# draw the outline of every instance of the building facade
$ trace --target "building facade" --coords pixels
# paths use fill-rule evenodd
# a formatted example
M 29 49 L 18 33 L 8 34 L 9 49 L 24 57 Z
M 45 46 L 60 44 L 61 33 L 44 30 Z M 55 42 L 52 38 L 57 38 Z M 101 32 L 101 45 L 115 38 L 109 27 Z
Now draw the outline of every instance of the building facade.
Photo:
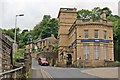
M 49 52 L 47 51 L 52 52 L 54 47 L 54 46 L 57 42 L 57 40 L 54 36 L 53 34 L 50 35 L 52 36 L 44 39 L 41 39 L 34 41 L 34 48 L 39 50 L 40 51 Z
M 49 63 L 50 66 L 54 66 L 56 63 L 57 54 L 54 50 L 54 46 L 57 44 L 57 40 L 52 33 L 51 37 L 46 38 L 42 39 L 39 39 L 32 42 L 26 45 L 26 53 L 33 53 L 31 54 L 32 56 L 32 57 L 37 59 L 42 58 L 46 58 L 46 59 Z
M 29 43 L 26 45 L 26 52 L 32 52 L 33 50 L 38 52 L 42 52 L 40 51 L 44 52 L 42 51 L 47 52 L 52 52 L 55 44 L 57 43 L 57 39 L 55 38 L 53 34 L 50 35 L 52 36 L 47 38 L 41 39 L 39 39 Z
M 61 8 L 58 15 L 59 22 L 58 39 L 58 48 L 59 46 L 58 53 L 58 62 L 62 64 L 73 64 L 77 62 L 78 61 L 84 62 L 86 63 L 90 63 L 87 65 L 92 66 L 94 66 L 101 63 L 102 66 L 104 62 L 105 61 L 114 61 L 114 51 L 113 44 L 114 46 L 113 39 L 113 27 L 111 22 L 106 20 L 106 14 L 103 12 L 101 15 L 101 20 L 99 22 L 95 22 L 91 19 L 81 19 L 77 18 L 77 10 L 74 8 Z

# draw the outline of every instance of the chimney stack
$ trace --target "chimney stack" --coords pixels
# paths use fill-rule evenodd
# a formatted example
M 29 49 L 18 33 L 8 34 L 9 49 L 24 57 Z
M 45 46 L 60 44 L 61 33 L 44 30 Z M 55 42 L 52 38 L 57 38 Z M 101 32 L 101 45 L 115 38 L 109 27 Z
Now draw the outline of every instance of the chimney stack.
M 101 21 L 103 22 L 107 22 L 106 12 L 104 11 L 103 11 L 100 16 Z

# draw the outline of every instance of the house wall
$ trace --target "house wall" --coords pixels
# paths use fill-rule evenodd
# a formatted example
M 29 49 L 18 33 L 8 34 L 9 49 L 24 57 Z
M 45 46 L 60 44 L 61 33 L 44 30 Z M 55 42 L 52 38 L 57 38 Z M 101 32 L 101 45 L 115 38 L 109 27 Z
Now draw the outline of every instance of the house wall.
M 111 22 L 107 21 L 100 20 L 99 22 L 93 22 L 91 19 L 86 22 L 85 22 L 81 19 L 77 19 L 76 10 L 74 10 L 74 8 L 69 10 L 69 9 L 64 8 L 66 9 L 60 9 L 59 15 L 58 16 L 59 22 L 58 39 L 58 47 L 59 45 L 58 54 L 58 62 L 61 63 L 66 64 L 66 56 L 67 54 L 71 54 L 72 56 L 72 62 L 73 64 L 78 61 L 80 60 L 83 61 L 87 61 L 89 62 L 91 66 L 98 65 L 97 62 L 102 62 L 102 64 L 105 60 L 110 61 L 114 61 L 114 51 L 113 44 L 114 46 L 113 39 L 113 27 Z M 87 49 L 89 54 L 88 55 L 88 59 L 86 59 L 85 50 L 85 45 L 89 45 L 88 46 L 89 49 Z M 85 38 L 84 35 L 84 30 L 88 30 L 88 38 Z M 96 30 L 98 30 L 98 36 L 97 40 L 94 36 L 96 34 L 93 32 Z M 95 52 L 96 46 L 98 47 L 97 50 L 99 49 L 98 53 L 96 54 L 96 50 Z M 106 31 L 106 39 L 104 39 L 104 31 Z M 107 51 L 107 59 L 105 59 L 105 51 Z M 98 59 L 95 59 L 95 55 L 97 55 L 99 54 Z M 103 48 L 107 47 L 106 50 Z M 104 20 L 105 18 L 105 13 L 104 15 Z M 103 14 L 101 17 L 102 18 Z M 69 23 L 69 27 L 68 25 Z
M 58 55 L 59 59 L 58 57 L 58 62 L 61 62 L 64 57 L 65 60 L 65 57 L 68 52 L 69 51 L 66 51 L 69 45 L 69 39 L 68 32 L 69 34 L 69 29 L 75 21 L 77 17 L 76 9 L 74 8 L 61 8 L 59 12 L 58 19 L 59 21 L 58 26 L 59 24 L 58 31 L 58 47 L 59 47 L 58 51 Z M 61 55 L 61 53 L 64 53 L 64 55 Z

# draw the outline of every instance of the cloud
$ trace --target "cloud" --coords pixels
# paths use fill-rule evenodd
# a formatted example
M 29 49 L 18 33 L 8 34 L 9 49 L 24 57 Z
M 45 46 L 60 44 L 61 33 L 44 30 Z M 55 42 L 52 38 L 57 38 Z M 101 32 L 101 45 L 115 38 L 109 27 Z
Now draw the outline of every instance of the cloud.
M 117 14 L 118 11 L 117 11 L 118 6 L 117 5 L 119 0 L 90 0 L 89 1 L 87 0 L 81 1 L 83 0 L 68 0 L 70 1 L 66 0 L 1 0 L 0 3 L 0 11 L 2 11 L 2 13 L 0 13 L 0 17 L 2 17 L 2 19 L 0 19 L 0 26 L 2 26 L 4 28 L 14 28 L 15 20 L 15 15 L 18 14 L 24 13 L 25 16 L 23 17 L 18 17 L 17 21 L 18 19 L 17 26 L 18 26 L 22 29 L 31 29 L 38 23 L 42 20 L 43 16 L 47 14 L 50 15 L 52 16 L 50 17 L 54 17 L 56 18 L 58 14 L 60 8 L 63 7 L 68 7 L 72 8 L 76 7 L 78 10 L 81 9 L 93 9 L 93 8 L 98 6 L 103 8 L 104 7 L 108 7 L 112 10 L 113 14 Z

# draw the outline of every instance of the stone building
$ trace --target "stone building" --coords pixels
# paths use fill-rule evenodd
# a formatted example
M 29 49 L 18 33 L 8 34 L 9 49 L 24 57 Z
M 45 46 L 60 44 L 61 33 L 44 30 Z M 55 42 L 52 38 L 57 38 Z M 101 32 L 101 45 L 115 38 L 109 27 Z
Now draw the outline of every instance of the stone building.
M 5 34 L 2 33 L 2 31 L 0 31 L 0 72 L 3 72 L 11 69 L 13 65 L 12 51 L 13 50 L 12 46 L 12 42 L 7 38 Z
M 25 47 L 25 52 L 27 53 L 31 53 L 33 48 L 33 43 L 31 42 L 29 43 L 27 43 Z
M 34 47 L 39 50 L 47 52 L 47 51 L 52 52 L 55 44 L 57 43 L 57 39 L 55 38 L 53 34 L 52 33 L 51 37 L 45 38 L 46 39 L 41 39 L 34 41 Z
M 95 22 L 91 19 L 81 19 L 77 18 L 77 12 L 76 8 L 61 8 L 58 15 L 59 24 L 58 37 L 58 48 L 59 46 L 58 53 L 58 62 L 61 64 L 74 64 L 79 61 L 80 62 L 81 60 L 81 63 L 89 63 L 86 65 L 90 66 L 103 65 L 104 63 L 104 61 L 114 61 L 114 51 L 113 44 L 114 46 L 113 39 L 113 27 L 111 22 L 106 20 L 106 15 L 104 12 L 101 14 L 101 18 L 100 21 L 96 22 Z
M 33 53 L 31 54 L 32 56 L 33 57 L 37 59 L 41 57 L 42 58 L 46 58 L 49 63 L 49 64 L 53 66 L 56 62 L 57 55 L 56 54 L 58 53 L 54 53 L 53 49 L 54 51 L 54 46 L 57 42 L 57 40 L 54 36 L 52 33 L 51 37 L 46 38 L 42 39 L 39 39 L 29 43 L 26 45 L 26 53 Z
M 54 45 L 57 43 L 57 39 L 55 38 L 53 34 L 52 33 L 51 37 L 46 38 L 42 39 L 41 38 L 32 42 L 28 43 L 26 46 L 26 52 L 32 52 L 33 50 L 35 51 L 42 52 L 40 51 L 48 52 L 52 52 L 53 50 Z

